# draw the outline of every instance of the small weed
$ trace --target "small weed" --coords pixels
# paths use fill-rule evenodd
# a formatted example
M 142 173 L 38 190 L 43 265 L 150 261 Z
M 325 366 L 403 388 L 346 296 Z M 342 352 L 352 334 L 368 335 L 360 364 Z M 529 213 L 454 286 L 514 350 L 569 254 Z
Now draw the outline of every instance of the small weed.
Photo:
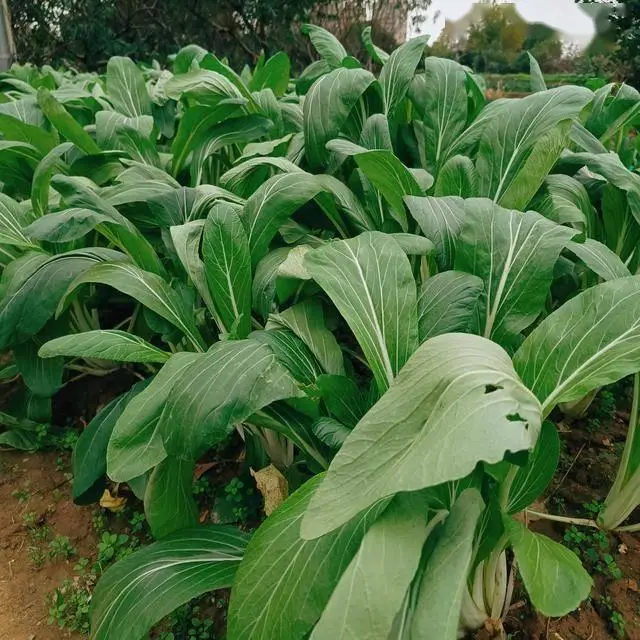
M 193 496 L 200 497 L 212 494 L 213 488 L 210 481 L 207 477 L 203 475 L 195 481 L 192 488 Z
M 37 514 L 34 512 L 27 512 L 23 514 L 23 523 L 25 527 L 30 528 L 37 526 L 36 522 L 37 520 Z
M 39 569 L 45 564 L 47 557 L 44 551 L 38 546 L 34 545 L 30 545 L 28 548 L 28 555 L 31 562 L 35 568 Z
M 170 617 L 168 621 L 169 630 L 163 632 L 158 636 L 158 640 L 214 640 L 213 619 L 202 617 L 200 607 L 196 605 L 187 604 L 175 611 Z
M 600 431 L 601 425 L 600 420 L 596 418 L 590 418 L 587 423 L 586 427 L 588 432 L 591 433 L 596 433 Z
M 89 587 L 81 581 L 66 580 L 48 597 L 49 603 L 49 624 L 55 624 L 62 629 L 88 634 L 90 628 L 89 607 L 91 596 Z
M 29 538 L 35 541 L 41 541 L 46 540 L 50 537 L 51 529 L 42 518 L 41 518 L 34 512 L 28 512 L 23 515 L 23 524 L 28 530 Z
M 92 526 L 96 534 L 100 535 L 106 531 L 106 522 L 104 512 L 98 509 L 92 514 Z
M 610 542 L 605 532 L 596 530 L 590 530 L 587 532 L 578 529 L 574 526 L 567 530 L 564 535 L 564 542 L 571 549 L 593 570 L 606 576 L 610 576 L 614 579 L 621 579 L 622 573 L 612 555 L 608 552 L 610 548 Z
M 609 390 L 605 389 L 599 394 L 597 403 L 594 412 L 596 416 L 602 419 L 608 419 L 614 416 L 616 408 L 615 395 Z
M 73 429 L 65 429 L 62 434 L 53 438 L 53 443 L 56 449 L 64 451 L 73 451 L 78 440 L 79 436 L 78 432 Z M 64 460 L 60 456 L 58 459 L 64 468 Z
M 609 622 L 616 638 L 620 638 L 621 639 L 626 637 L 626 628 L 625 630 L 626 623 L 622 614 L 614 608 L 612 600 L 610 596 L 603 596 L 600 600 L 601 606 L 605 608 L 609 615 Z
M 11 495 L 21 504 L 28 502 L 31 496 L 31 494 L 29 490 L 25 488 L 21 489 L 17 489 L 13 491 Z
M 595 501 L 591 501 L 593 502 L 583 504 L 583 507 L 587 514 L 591 517 L 595 519 L 597 518 L 604 507 L 603 503 Z
M 245 504 L 247 500 L 253 493 L 253 489 L 250 487 L 245 488 L 245 484 L 239 477 L 234 477 L 225 487 L 225 501 L 230 504 L 233 515 L 238 522 L 246 522 L 249 515 L 249 509 Z
M 620 612 L 616 611 L 612 611 L 610 618 L 610 622 L 613 628 L 614 632 L 618 638 L 624 638 L 626 634 L 625 629 L 625 622 L 624 618 Z
M 138 540 L 125 534 L 121 534 L 104 532 L 98 545 L 98 563 L 102 570 L 103 568 L 112 561 L 121 559 L 134 552 L 138 544 Z
M 144 513 L 136 511 L 132 515 L 129 520 L 130 527 L 133 533 L 141 533 L 144 528 L 146 523 L 146 519 Z
M 69 537 L 58 535 L 49 543 L 49 557 L 51 560 L 62 559 L 67 560 L 78 553 L 71 543 Z

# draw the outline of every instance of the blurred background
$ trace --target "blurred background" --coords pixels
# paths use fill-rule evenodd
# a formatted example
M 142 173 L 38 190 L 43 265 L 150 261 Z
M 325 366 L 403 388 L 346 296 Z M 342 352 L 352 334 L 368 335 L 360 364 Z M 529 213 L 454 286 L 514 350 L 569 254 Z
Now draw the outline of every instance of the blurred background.
M 415 34 L 430 34 L 431 55 L 453 58 L 483 74 L 489 90 L 507 94 L 525 91 L 529 81 L 517 77 L 528 72 L 528 51 L 537 58 L 551 85 L 573 82 L 594 87 L 612 80 L 626 80 L 640 87 L 640 0 L 621 3 L 604 0 L 521 0 L 514 2 L 495 0 L 300 0 L 126 0 L 3 0 L 6 30 L 13 33 L 13 41 L 4 50 L 14 49 L 16 61 L 38 64 L 66 65 L 83 70 L 101 70 L 111 55 L 127 55 L 141 61 L 165 63 L 168 56 L 186 44 L 194 42 L 226 58 L 236 67 L 254 63 L 262 52 L 287 51 L 300 70 L 313 59 L 308 40 L 300 34 L 299 27 L 304 21 L 320 24 L 338 36 L 355 57 L 363 53 L 360 35 L 363 25 L 372 25 L 375 42 L 389 50 Z

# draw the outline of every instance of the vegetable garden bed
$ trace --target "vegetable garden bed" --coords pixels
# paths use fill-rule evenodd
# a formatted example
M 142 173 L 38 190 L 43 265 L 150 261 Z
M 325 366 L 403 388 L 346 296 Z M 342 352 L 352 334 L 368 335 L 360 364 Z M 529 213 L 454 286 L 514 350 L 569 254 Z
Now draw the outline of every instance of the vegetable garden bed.
M 139 640 L 155 627 L 158 638 L 222 635 L 232 639 L 429 638 L 453 640 L 460 635 L 542 637 L 636 633 L 637 521 L 640 486 L 637 422 L 640 406 L 640 189 L 635 132 L 640 94 L 628 86 L 548 88 L 535 60 L 531 59 L 531 96 L 487 103 L 478 78 L 453 61 L 424 56 L 426 40 L 418 37 L 388 55 L 362 34 L 370 59 L 363 65 L 323 28 L 304 26 L 320 57 L 295 80 L 282 52 L 238 73 L 195 44 L 179 51 L 170 70 L 113 57 L 103 77 L 22 66 L 0 77 L 0 264 L 0 348 L 3 352 L 0 443 L 6 448 L 73 448 L 71 496 L 78 505 L 100 505 L 113 515 L 99 515 L 97 550 L 77 566 L 78 579 L 51 596 L 52 621 L 88 630 L 95 640 Z M 70 561 L 77 551 L 70 539 L 48 539 L 37 514 L 22 523 L 37 559 L 44 539 L 50 558 Z

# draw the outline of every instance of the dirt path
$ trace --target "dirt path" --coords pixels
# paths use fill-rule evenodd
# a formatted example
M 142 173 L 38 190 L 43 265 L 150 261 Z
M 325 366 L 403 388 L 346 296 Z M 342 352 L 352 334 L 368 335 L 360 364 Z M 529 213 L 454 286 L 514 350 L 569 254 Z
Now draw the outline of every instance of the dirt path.
M 60 585 L 65 578 L 71 578 L 74 559 L 51 562 L 48 558 L 40 569 L 35 567 L 33 560 L 34 539 L 25 523 L 25 515 L 34 514 L 37 525 L 45 533 L 49 527 L 49 540 L 58 535 L 67 536 L 80 555 L 86 555 L 96 546 L 89 509 L 75 507 L 70 498 L 70 488 L 63 471 L 58 469 L 56 463 L 59 453 L 34 454 L 0 451 L 0 604 L 0 640 L 59 640 L 67 638 L 80 639 L 80 635 L 68 633 L 48 624 L 48 611 L 46 595 Z M 36 543 L 36 553 L 48 553 L 48 539 Z

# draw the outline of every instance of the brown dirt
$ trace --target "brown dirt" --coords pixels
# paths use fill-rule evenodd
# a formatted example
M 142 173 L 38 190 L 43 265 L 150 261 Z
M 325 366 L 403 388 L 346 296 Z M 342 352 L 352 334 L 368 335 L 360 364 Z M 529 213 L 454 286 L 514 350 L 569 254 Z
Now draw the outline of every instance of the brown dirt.
M 48 624 L 48 609 L 45 595 L 54 590 L 66 578 L 71 577 L 74 560 L 47 562 L 37 570 L 29 556 L 30 539 L 22 517 L 27 513 L 35 512 L 39 523 L 51 526 L 51 536 L 60 535 L 67 536 L 80 555 L 89 555 L 96 545 L 91 524 L 90 511 L 73 505 L 70 495 L 70 486 L 62 471 L 56 470 L 56 460 L 60 454 L 52 453 L 26 454 L 22 452 L 0 451 L 0 604 L 0 640 L 43 640 L 80 639 L 81 635 L 71 634 Z M 29 492 L 29 499 L 21 504 L 12 492 L 23 489 Z M 46 552 L 47 542 L 39 543 Z

